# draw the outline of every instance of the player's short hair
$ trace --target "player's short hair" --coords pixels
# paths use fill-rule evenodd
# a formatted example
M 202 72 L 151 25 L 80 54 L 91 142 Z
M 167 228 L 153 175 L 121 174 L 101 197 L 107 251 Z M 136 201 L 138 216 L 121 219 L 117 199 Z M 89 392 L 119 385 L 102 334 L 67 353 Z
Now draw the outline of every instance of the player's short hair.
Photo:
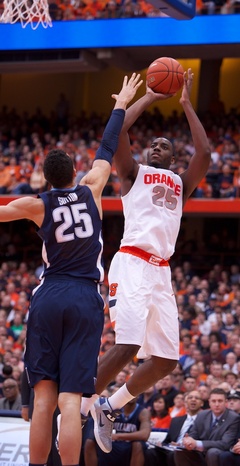
M 44 176 L 48 183 L 55 188 L 63 188 L 72 183 L 74 175 L 74 168 L 72 159 L 71 159 L 64 150 L 53 149 L 48 153 L 44 162 L 43 168 Z

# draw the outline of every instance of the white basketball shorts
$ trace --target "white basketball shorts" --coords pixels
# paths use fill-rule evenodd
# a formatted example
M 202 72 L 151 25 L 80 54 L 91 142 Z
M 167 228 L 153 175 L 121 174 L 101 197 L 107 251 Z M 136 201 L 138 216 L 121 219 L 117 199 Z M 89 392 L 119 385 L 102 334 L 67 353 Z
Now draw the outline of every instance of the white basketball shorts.
M 137 358 L 145 358 L 152 355 L 173 360 L 179 360 L 179 333 L 178 312 L 171 282 L 171 271 L 169 266 L 157 266 L 131 254 L 125 253 L 118 251 L 113 258 L 109 271 L 109 305 L 111 321 L 115 323 L 116 341 L 117 344 L 133 344 L 141 347 Z

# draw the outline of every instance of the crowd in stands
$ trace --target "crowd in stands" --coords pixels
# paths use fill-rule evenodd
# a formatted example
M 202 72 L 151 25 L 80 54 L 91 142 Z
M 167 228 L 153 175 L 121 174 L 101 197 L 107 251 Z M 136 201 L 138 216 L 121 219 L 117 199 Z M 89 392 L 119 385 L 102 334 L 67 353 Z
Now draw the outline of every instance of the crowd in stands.
M 65 150 L 73 158 L 77 173 L 76 181 L 78 182 L 90 168 L 100 141 L 106 120 L 104 116 L 93 113 L 88 116 L 83 112 L 77 116 L 69 114 L 69 105 L 65 96 L 61 94 L 55 109 L 48 117 L 42 113 L 41 108 L 37 108 L 34 115 L 30 115 L 26 112 L 20 115 L 14 108 L 10 110 L 5 105 L 0 112 L 0 194 L 35 194 L 47 189 L 42 168 L 45 155 L 50 149 L 59 148 Z M 239 109 L 232 109 L 228 114 L 224 110 L 220 101 L 217 106 L 213 107 L 207 112 L 200 116 L 209 138 L 212 152 L 211 163 L 207 174 L 193 194 L 197 198 L 209 198 L 232 199 L 240 196 L 240 116 Z M 140 163 L 146 164 L 148 149 L 153 139 L 160 136 L 166 137 L 173 142 L 176 159 L 175 163 L 171 168 L 175 173 L 180 173 L 186 168 L 194 150 L 193 144 L 185 116 L 174 110 L 169 117 L 165 117 L 156 106 L 152 111 L 146 111 L 138 120 L 130 130 L 133 157 Z M 120 184 L 113 164 L 111 176 L 103 194 L 107 196 L 120 196 Z
M 60 0 L 49 0 L 49 7 L 50 15 L 53 20 L 66 20 L 87 19 L 85 20 L 102 19 L 130 18 L 145 17 L 162 17 L 166 15 L 150 3 L 144 0 Z M 196 12 L 199 15 L 214 14 L 232 14 L 240 12 L 240 2 L 237 0 L 197 0 L 196 5 Z
M 236 257 L 223 268 L 218 262 L 208 262 L 209 269 L 203 273 L 196 272 L 189 261 L 182 261 L 177 265 L 172 261 L 172 281 L 179 313 L 180 355 L 179 363 L 174 371 L 139 397 L 138 403 L 149 411 L 151 429 L 169 429 L 174 416 L 184 415 L 186 408 L 186 394 L 195 389 L 200 395 L 204 409 L 209 407 L 208 401 L 211 390 L 220 386 L 228 395 L 238 394 L 229 401 L 229 408 L 235 410 L 235 402 L 240 392 L 240 265 Z M 39 107 L 34 115 L 20 114 L 4 106 L 0 112 L 0 195 L 35 194 L 48 188 L 42 173 L 43 159 L 49 150 L 55 147 L 65 149 L 74 160 L 77 172 L 77 182 L 88 171 L 94 158 L 106 121 L 103 115 L 92 114 L 88 117 L 83 113 L 78 116 L 71 115 L 65 96 L 61 95 L 56 109 L 47 118 Z M 23 367 L 23 355 L 25 344 L 27 318 L 31 292 L 38 284 L 42 266 L 40 262 L 40 243 L 35 255 L 29 262 L 22 261 L 21 248 L 21 237 L 18 229 L 7 230 L 2 224 L 0 231 L 0 387 L 1 407 L 11 409 L 19 405 Z M 212 146 L 212 162 L 206 177 L 194 193 L 195 197 L 233 198 L 239 197 L 240 175 L 240 114 L 233 108 L 227 115 L 223 109 L 217 113 L 212 110 L 201 116 Z M 138 162 L 146 163 L 148 147 L 154 137 L 165 136 L 173 141 L 177 161 L 172 169 L 178 173 L 185 169 L 194 149 L 185 117 L 174 111 L 168 118 L 164 117 L 156 106 L 152 112 L 145 112 L 130 130 L 133 156 Z M 107 279 L 101 290 L 105 303 L 105 319 L 100 356 L 115 343 L 115 333 L 109 321 Z M 117 249 L 119 222 L 111 225 L 104 233 L 106 272 L 113 252 Z M 116 378 L 108 388 L 110 393 L 124 383 L 141 361 L 133 360 Z M 120 196 L 119 182 L 113 165 L 112 175 L 105 190 L 105 195 Z M 24 236 L 25 247 L 31 247 L 31 227 Z M 181 236 L 178 248 L 184 248 Z M 217 256 L 222 248 L 215 250 Z M 240 401 L 237 409 L 240 414 Z
M 138 397 L 137 403 L 148 412 L 150 431 L 158 430 L 168 432 L 174 418 L 186 416 L 188 412 L 187 396 L 191 392 L 195 393 L 194 398 L 198 398 L 202 404 L 198 409 L 208 409 L 210 392 L 216 388 L 224 390 L 228 399 L 228 408 L 240 414 L 240 265 L 233 264 L 228 270 L 223 270 L 217 263 L 205 276 L 195 275 L 190 263 L 184 263 L 181 267 L 172 267 L 172 281 L 178 307 L 179 317 L 180 355 L 179 361 L 174 371 Z M 0 270 L 0 409 L 21 409 L 21 386 L 24 367 L 23 358 L 29 302 L 33 288 L 38 285 L 42 266 L 9 260 L 1 263 Z M 104 354 L 115 342 L 115 334 L 109 318 L 108 299 L 108 286 L 103 284 L 101 290 L 105 305 L 105 318 L 100 355 Z M 142 361 L 135 359 L 124 368 L 110 384 L 106 393 L 109 395 L 122 386 Z M 90 433 L 86 430 L 90 436 L 86 447 L 96 456 L 96 446 Z M 134 408 L 128 405 L 129 412 Z M 91 464 L 86 458 L 86 465 Z M 147 431 L 143 429 L 143 437 Z M 93 464 L 109 464 L 105 462 Z

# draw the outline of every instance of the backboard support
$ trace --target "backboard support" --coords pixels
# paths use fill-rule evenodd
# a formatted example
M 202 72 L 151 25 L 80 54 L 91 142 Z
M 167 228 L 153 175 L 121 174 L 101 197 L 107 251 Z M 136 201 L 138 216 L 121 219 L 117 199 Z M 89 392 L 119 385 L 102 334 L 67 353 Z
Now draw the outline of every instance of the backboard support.
M 196 0 L 191 0 L 187 1 L 181 0 L 148 0 L 148 2 L 165 14 L 170 17 L 181 20 L 186 19 L 191 19 L 195 16 L 196 10 Z

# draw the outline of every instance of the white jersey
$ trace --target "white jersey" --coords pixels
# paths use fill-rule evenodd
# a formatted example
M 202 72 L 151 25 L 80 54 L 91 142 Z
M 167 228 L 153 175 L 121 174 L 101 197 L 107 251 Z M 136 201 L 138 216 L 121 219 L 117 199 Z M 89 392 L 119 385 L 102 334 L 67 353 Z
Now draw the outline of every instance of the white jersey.
M 177 238 L 179 231 L 182 214 L 183 196 L 183 185 L 182 180 L 179 175 L 175 174 L 170 170 L 162 169 L 158 169 L 149 166 L 139 165 L 139 170 L 135 181 L 129 192 L 124 196 L 122 196 L 123 209 L 125 220 L 124 234 L 121 242 L 121 246 L 134 246 L 167 260 L 173 255 Z

